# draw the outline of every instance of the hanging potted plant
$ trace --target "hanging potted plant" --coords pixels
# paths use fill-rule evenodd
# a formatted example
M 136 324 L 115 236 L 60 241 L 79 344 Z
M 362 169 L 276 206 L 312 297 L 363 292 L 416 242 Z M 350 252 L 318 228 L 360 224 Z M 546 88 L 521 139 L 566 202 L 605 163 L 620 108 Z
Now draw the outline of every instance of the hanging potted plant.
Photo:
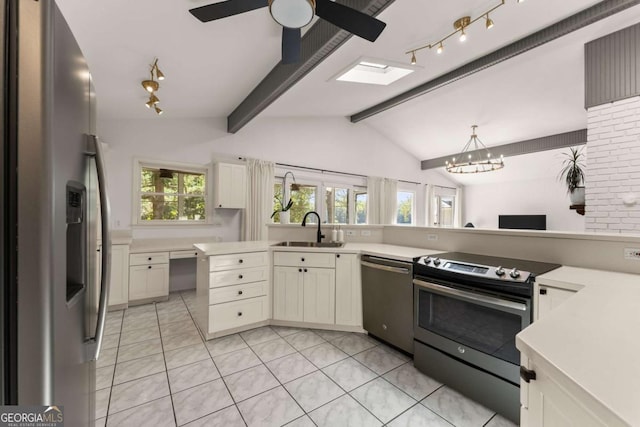
M 572 205 L 585 205 L 585 187 L 583 186 L 585 177 L 584 172 L 585 167 L 584 160 L 584 154 L 581 148 L 570 148 L 570 153 L 563 153 L 564 157 L 562 164 L 562 168 L 559 175 L 559 180 L 565 183 L 571 200 Z

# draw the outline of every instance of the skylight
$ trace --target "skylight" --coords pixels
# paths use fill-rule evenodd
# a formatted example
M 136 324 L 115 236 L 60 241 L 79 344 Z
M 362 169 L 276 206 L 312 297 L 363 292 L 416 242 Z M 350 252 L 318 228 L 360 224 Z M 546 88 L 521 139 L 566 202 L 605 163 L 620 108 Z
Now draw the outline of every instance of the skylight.
M 365 58 L 361 58 L 353 63 L 339 73 L 334 78 L 339 81 L 380 85 L 388 85 L 412 73 L 419 67 L 396 63 L 384 60 Z

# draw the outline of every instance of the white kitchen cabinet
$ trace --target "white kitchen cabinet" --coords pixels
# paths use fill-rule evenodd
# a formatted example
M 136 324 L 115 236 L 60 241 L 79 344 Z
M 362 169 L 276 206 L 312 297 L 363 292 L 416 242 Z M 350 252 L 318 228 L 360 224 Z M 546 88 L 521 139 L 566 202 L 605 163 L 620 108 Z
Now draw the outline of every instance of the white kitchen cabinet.
M 238 209 L 245 208 L 246 186 L 246 166 L 240 164 L 216 163 L 214 166 L 214 201 L 213 206 L 216 208 L 231 208 Z
M 270 317 L 269 291 L 269 283 L 270 271 L 268 263 L 269 258 L 267 251 L 259 251 L 207 256 L 202 254 L 198 255 L 197 280 L 197 297 L 196 320 L 199 327 L 208 340 L 228 333 L 251 328 L 259 325 Z
M 111 250 L 110 292 L 109 293 L 108 305 L 111 307 L 129 303 L 128 302 L 129 296 L 129 245 L 112 245 Z
M 273 281 L 274 296 L 273 297 L 273 318 L 278 320 L 297 321 L 303 321 L 303 311 L 304 303 L 302 283 L 302 268 L 281 266 L 274 266 Z
M 567 289 L 540 284 L 536 284 L 534 291 L 535 292 L 534 305 L 535 306 L 534 321 L 540 319 L 557 307 L 576 293 L 576 290 Z
M 326 268 L 304 268 L 302 274 L 303 314 L 303 321 L 312 323 L 335 324 L 335 270 Z
M 151 252 L 149 253 L 139 253 L 131 254 L 129 258 L 129 301 L 144 300 L 167 297 L 169 293 L 169 252 Z
M 362 326 L 362 299 L 359 258 L 357 254 L 336 254 L 335 265 L 335 323 L 339 325 Z
M 336 273 L 335 266 L 336 254 L 330 253 L 306 252 L 274 252 L 274 278 L 273 282 L 274 294 L 273 306 L 274 310 L 273 316 L 274 320 L 297 321 L 324 324 L 335 324 L 336 286 Z
M 542 366 L 530 362 L 529 366 L 536 374 L 536 378 L 524 386 L 528 386 L 528 409 L 521 410 L 521 426 L 526 427 L 610 427 L 624 425 L 605 411 L 599 411 L 598 405 L 590 405 L 575 396 L 573 392 L 567 389 L 566 384 L 562 384 L 554 379 L 554 375 L 549 374 Z

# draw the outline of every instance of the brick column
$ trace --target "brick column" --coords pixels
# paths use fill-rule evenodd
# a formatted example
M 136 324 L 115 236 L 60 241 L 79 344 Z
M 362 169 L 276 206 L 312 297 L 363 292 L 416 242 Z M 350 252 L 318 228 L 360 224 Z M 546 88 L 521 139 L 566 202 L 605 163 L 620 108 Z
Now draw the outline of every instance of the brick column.
M 624 233 L 640 234 L 640 97 L 637 96 L 589 108 L 588 113 L 588 126 L 587 161 L 585 189 L 586 216 L 585 227 L 588 232 Z M 634 195 L 637 200 L 635 204 L 624 204 L 623 198 Z

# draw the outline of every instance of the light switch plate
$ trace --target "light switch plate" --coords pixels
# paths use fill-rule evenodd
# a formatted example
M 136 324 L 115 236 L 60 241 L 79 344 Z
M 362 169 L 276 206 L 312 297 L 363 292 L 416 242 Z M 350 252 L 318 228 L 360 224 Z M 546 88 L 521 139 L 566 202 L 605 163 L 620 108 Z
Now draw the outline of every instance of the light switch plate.
M 346 235 L 349 236 L 356 236 L 356 231 L 354 230 L 346 230 Z
M 640 249 L 636 248 L 625 248 L 624 253 L 624 258 L 628 260 L 635 260 L 640 261 Z
M 361 236 L 371 236 L 371 231 L 369 230 L 361 230 Z

